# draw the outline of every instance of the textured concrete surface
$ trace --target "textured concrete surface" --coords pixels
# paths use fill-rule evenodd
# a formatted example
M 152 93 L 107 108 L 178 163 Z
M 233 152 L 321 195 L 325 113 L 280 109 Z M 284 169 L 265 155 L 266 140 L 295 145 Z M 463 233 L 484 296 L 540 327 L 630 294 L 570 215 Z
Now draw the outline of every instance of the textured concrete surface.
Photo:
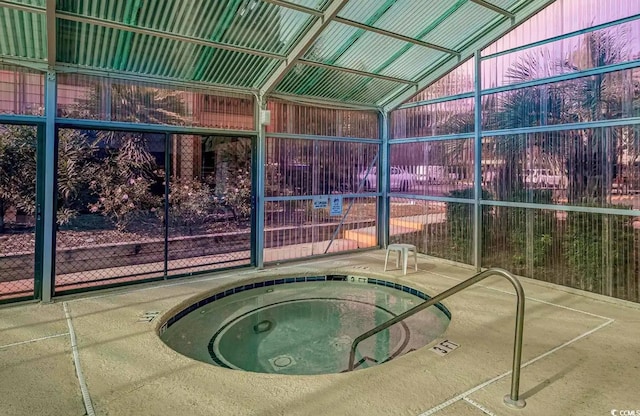
M 314 376 L 287 376 L 233 371 L 193 361 L 169 349 L 155 334 L 159 323 L 176 306 L 195 296 L 249 278 L 296 273 L 301 275 L 335 271 L 359 275 L 372 275 L 407 283 L 433 295 L 474 274 L 472 270 L 420 255 L 418 271 L 403 276 L 401 271 L 382 272 L 385 251 L 375 251 L 275 266 L 265 270 L 240 270 L 86 295 L 48 305 L 19 305 L 0 309 L 0 415 L 85 415 L 85 411 L 75 371 L 68 329 L 62 305 L 65 301 L 78 342 L 80 365 L 96 415 L 446 415 L 609 415 L 612 409 L 640 409 L 640 306 L 522 278 L 527 297 L 521 390 L 528 406 L 517 411 L 502 405 L 502 397 L 508 393 L 513 346 L 515 300 L 510 283 L 493 277 L 442 302 L 452 311 L 452 322 L 443 337 L 461 345 L 443 358 L 426 347 L 376 367 L 349 373 Z M 153 322 L 138 322 L 141 314 L 152 311 L 161 313 Z

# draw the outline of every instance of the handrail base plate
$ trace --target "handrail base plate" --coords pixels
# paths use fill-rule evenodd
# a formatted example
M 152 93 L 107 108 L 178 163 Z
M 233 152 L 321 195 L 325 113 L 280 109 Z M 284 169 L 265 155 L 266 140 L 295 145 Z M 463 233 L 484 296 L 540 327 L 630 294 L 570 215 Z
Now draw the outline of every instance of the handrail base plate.
M 510 394 L 508 394 L 504 396 L 503 401 L 505 405 L 511 408 L 517 409 L 521 409 L 525 407 L 527 405 L 526 404 L 525 400 L 521 399 L 516 400 L 516 401 L 512 400 Z

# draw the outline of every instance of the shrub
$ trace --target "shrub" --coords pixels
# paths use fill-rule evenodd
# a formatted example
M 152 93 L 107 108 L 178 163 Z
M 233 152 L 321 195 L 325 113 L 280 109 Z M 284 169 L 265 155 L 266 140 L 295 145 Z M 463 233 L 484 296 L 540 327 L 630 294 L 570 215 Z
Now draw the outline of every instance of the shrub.
M 1 126 L 0 131 L 0 233 L 4 228 L 4 215 L 9 208 L 14 207 L 24 213 L 33 215 L 35 211 L 36 193 L 36 146 L 37 140 L 35 128 L 26 126 Z
M 191 227 L 191 226 L 204 223 L 209 215 L 214 202 L 212 198 L 212 193 L 210 187 L 206 184 L 196 179 L 171 177 L 169 192 L 169 224 Z
M 585 290 L 611 295 L 614 290 L 625 290 L 625 282 L 629 279 L 635 279 L 631 257 L 634 249 L 633 227 L 631 223 L 634 217 L 621 215 L 611 215 L 581 212 L 569 212 L 567 216 L 567 228 L 564 241 L 564 251 L 573 280 L 578 287 Z
M 89 205 L 90 211 L 94 213 L 100 212 L 111 219 L 117 229 L 123 232 L 134 219 L 151 213 L 157 215 L 157 211 L 161 204 L 161 198 L 150 193 L 150 186 L 156 182 L 152 179 L 144 176 L 145 172 L 141 170 L 135 172 L 131 163 L 119 153 L 114 153 L 105 158 L 96 170 L 93 179 L 90 183 L 90 188 L 98 197 L 96 202 Z
M 251 198 L 251 174 L 249 170 L 240 168 L 236 170 L 227 172 L 227 176 L 225 179 L 226 186 L 223 190 L 222 195 L 223 201 L 233 210 L 234 214 L 237 219 L 245 219 L 250 217 L 252 209 Z
M 3 219 L 6 210 L 13 206 L 25 214 L 34 215 L 36 208 L 36 155 L 37 132 L 34 127 L 26 126 L 3 126 L 0 130 L 0 233 L 5 225 Z M 92 163 L 95 147 L 89 144 L 85 136 L 74 130 L 61 129 L 58 136 L 58 166 L 57 183 L 58 187 L 57 200 L 58 210 L 56 220 L 58 225 L 64 225 L 78 214 L 78 210 L 87 205 L 77 202 L 86 194 L 89 187 L 89 182 L 94 170 Z
M 453 244 L 452 249 L 458 253 L 457 257 L 467 264 L 472 262 L 471 256 L 472 252 L 473 242 L 474 206 L 472 202 L 468 203 L 448 202 L 446 207 L 447 221 L 451 238 Z M 485 252 L 490 235 L 490 223 L 491 207 L 482 206 L 482 236 L 483 242 L 481 246 Z M 473 199 L 475 194 L 474 188 L 466 188 L 449 192 L 449 197 L 464 199 Z M 484 188 L 482 191 L 482 199 L 487 200 L 493 199 L 491 193 Z
M 506 240 L 508 244 L 504 249 L 511 253 L 512 264 L 502 266 L 513 268 L 515 272 L 521 273 L 528 263 L 534 267 L 541 267 L 547 265 L 552 258 L 553 237 L 557 224 L 554 212 L 542 210 L 511 207 L 501 207 L 499 215 L 505 217 L 503 221 L 499 221 L 496 228 L 506 233 Z M 510 197 L 510 202 L 529 202 L 543 204 L 551 204 L 553 195 L 551 190 L 538 189 L 532 190 L 520 189 Z M 529 255 L 530 261 L 526 262 Z

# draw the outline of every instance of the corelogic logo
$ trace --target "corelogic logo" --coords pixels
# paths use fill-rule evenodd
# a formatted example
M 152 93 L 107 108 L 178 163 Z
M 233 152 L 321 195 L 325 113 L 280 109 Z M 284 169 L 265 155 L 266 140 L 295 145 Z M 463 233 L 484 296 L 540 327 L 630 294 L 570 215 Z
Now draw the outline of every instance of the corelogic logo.
M 636 410 L 628 410 L 630 409 L 622 410 L 612 409 L 610 413 L 613 416 L 640 416 L 640 409 Z

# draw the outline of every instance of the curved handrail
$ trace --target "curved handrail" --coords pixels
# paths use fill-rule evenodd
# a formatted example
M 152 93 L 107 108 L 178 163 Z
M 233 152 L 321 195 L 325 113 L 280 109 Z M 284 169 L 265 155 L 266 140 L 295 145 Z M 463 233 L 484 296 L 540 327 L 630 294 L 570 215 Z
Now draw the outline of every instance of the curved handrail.
M 493 268 L 479 273 L 424 302 L 389 320 L 379 325 L 357 337 L 352 343 L 349 360 L 349 371 L 353 371 L 355 364 L 355 357 L 356 349 L 359 343 L 377 333 L 411 316 L 484 279 L 493 275 L 499 275 L 504 277 L 510 281 L 515 288 L 517 301 L 513 360 L 512 371 L 511 392 L 503 398 L 506 405 L 517 408 L 521 408 L 526 405 L 525 401 L 519 398 L 519 385 L 523 331 L 524 317 L 524 304 L 525 300 L 524 293 L 522 286 L 515 276 L 506 270 L 498 268 Z

